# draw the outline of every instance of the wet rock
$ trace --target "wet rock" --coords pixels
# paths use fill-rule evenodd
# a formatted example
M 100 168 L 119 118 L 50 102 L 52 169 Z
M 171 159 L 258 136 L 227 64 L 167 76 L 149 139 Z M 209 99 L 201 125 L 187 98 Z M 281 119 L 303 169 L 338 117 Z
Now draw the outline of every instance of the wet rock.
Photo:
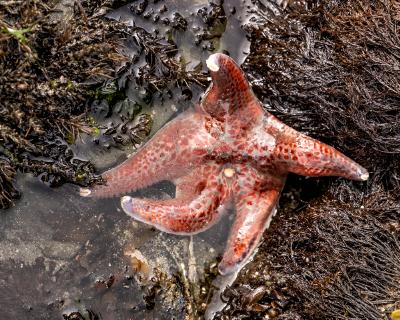
M 130 10 L 138 15 L 141 15 L 146 9 L 148 5 L 148 0 L 140 0 L 130 6 Z
M 0 284 L 5 291 L 0 294 L 0 302 L 2 306 L 2 316 L 6 318 L 60 319 L 64 316 L 69 317 L 81 316 L 87 319 L 101 315 L 103 319 L 155 316 L 168 319 L 170 315 L 179 318 L 185 307 L 186 299 L 180 279 L 166 272 L 175 265 L 174 259 L 167 257 L 162 265 L 155 260 L 165 248 L 160 239 L 154 236 L 154 232 L 139 229 L 134 234 L 130 228 L 130 219 L 117 212 L 113 203 L 105 201 L 101 204 L 94 206 L 76 195 L 76 191 L 72 185 L 50 190 L 33 178 L 29 179 L 19 179 L 24 199 L 2 216 L 0 231 L 0 278 L 4 280 Z M 144 254 L 135 258 L 150 260 L 152 264 L 150 279 L 146 283 L 138 281 L 137 276 L 143 269 L 144 264 L 133 270 L 122 249 L 133 245 L 142 246 L 141 241 L 148 245 Z M 27 210 L 35 204 L 35 210 Z M 152 255 L 147 254 L 150 248 Z
M 185 31 L 187 28 L 188 23 L 187 23 L 186 19 L 185 19 L 177 12 L 176 11 L 173 15 L 171 26 L 176 29 L 179 29 Z

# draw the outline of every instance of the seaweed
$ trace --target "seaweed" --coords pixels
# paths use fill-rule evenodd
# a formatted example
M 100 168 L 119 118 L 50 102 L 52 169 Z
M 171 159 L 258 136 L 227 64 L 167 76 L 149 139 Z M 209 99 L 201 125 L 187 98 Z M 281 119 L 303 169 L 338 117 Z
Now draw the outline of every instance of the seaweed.
M 400 300 L 399 265 L 400 242 L 398 220 L 400 209 L 399 203 L 391 197 L 382 200 L 382 190 L 375 190 L 373 194 L 354 203 L 350 203 L 333 199 L 331 194 L 310 203 L 308 208 L 297 215 L 293 215 L 293 210 L 284 209 L 266 234 L 266 238 L 255 259 L 240 276 L 236 284 L 223 294 L 229 304 L 217 319 L 227 316 L 231 319 L 241 319 L 245 316 L 255 318 L 261 318 L 274 313 L 277 318 L 301 319 L 382 319 L 387 317 L 391 311 L 397 308 Z M 254 296 L 259 291 L 256 301 L 250 304 L 246 297 Z M 268 289 L 260 290 L 260 286 Z
M 0 194 L 2 195 L 0 198 L 0 207 L 7 207 L 11 202 L 12 204 L 12 199 L 18 198 L 19 194 L 15 187 L 14 188 L 13 182 L 16 172 L 14 167 L 10 163 L 9 159 L 4 157 L 0 157 Z
M 399 270 L 400 166 L 400 124 L 398 120 L 400 101 L 400 75 L 397 68 L 400 64 L 399 1 L 346 1 L 326 0 L 320 1 L 306 1 L 278 12 L 272 11 L 265 1 L 261 4 L 254 24 L 247 26 L 252 38 L 251 52 L 244 65 L 256 93 L 263 101 L 266 109 L 297 129 L 327 142 L 367 167 L 371 177 L 365 185 L 341 179 L 307 179 L 291 176 L 283 192 L 278 215 L 274 219 L 254 260 L 243 269 L 235 283 L 223 293 L 228 304 L 215 319 L 254 319 L 268 317 L 283 319 L 388 319 L 391 312 L 399 307 L 400 295 Z M 253 304 L 248 303 L 248 296 L 257 298 Z
M 13 171 L 6 170 L 5 162 L 1 162 L 1 167 L 7 181 L 12 181 L 16 170 L 33 173 L 52 186 L 57 186 L 67 181 L 85 186 L 102 181 L 88 161 L 78 160 L 67 145 L 75 143 L 82 132 L 94 136 L 97 144 L 102 137 L 111 136 L 112 141 L 104 144 L 107 148 L 113 145 L 140 144 L 150 132 L 152 120 L 148 114 L 140 114 L 136 111 L 149 102 L 156 93 L 160 98 L 171 96 L 174 89 L 180 88 L 182 100 L 190 100 L 192 96 L 192 84 L 203 87 L 207 82 L 206 75 L 197 68 L 188 68 L 187 63 L 177 53 L 177 48 L 172 40 L 165 40 L 157 34 L 152 34 L 139 27 L 130 27 L 116 21 L 104 18 L 105 14 L 114 8 L 129 1 L 96 0 L 76 1 L 71 6 L 61 1 L 48 2 L 36 0 L 27 2 L 9 1 L 0 4 L 0 81 L 5 84 L 0 87 L 1 102 L 0 115 L 0 154 L 6 161 Z M 109 118 L 122 105 L 137 105 L 133 113 L 105 126 L 97 125 L 97 121 L 90 114 L 100 104 L 107 105 Z M 12 182 L 4 185 L 0 193 L 0 208 L 7 208 L 19 194 Z M 184 31 L 187 23 L 183 17 L 175 13 L 171 28 Z M 141 101 L 130 101 L 126 96 L 129 87 L 141 88 Z M 104 89 L 113 82 L 116 90 L 104 94 Z M 132 6 L 137 6 L 142 3 L 136 2 Z M 133 119 L 133 115 L 140 117 Z
M 61 2 L 35 1 L 5 1 L 0 4 L 0 79 L 2 85 L 0 89 L 1 102 L 0 111 L 0 154 L 3 160 L 0 165 L 4 182 L 0 194 L 0 208 L 7 208 L 19 194 L 12 182 L 16 170 L 42 175 L 42 179 L 53 185 L 58 185 L 62 182 L 73 182 L 84 185 L 100 180 L 95 174 L 94 169 L 88 162 L 75 159 L 71 151 L 60 139 L 74 142 L 80 132 L 91 133 L 91 128 L 87 125 L 85 114 L 87 107 L 86 102 L 90 97 L 92 87 L 113 76 L 115 66 L 124 59 L 116 50 L 125 26 L 108 23 L 100 19 L 88 19 L 87 6 L 83 3 L 73 8 L 63 7 Z M 71 18 L 65 17 L 66 21 L 60 23 L 58 14 L 63 11 L 71 12 Z
M 159 37 L 155 37 L 151 35 L 143 29 L 137 27 L 133 34 L 133 40 L 138 47 L 139 53 L 143 53 L 147 64 L 138 68 L 138 74 L 135 78 L 136 84 L 144 88 L 148 88 L 153 92 L 163 92 L 163 90 L 170 90 L 175 86 L 183 88 L 182 91 L 186 89 L 190 90 L 190 84 L 197 84 L 204 87 L 207 82 L 207 75 L 198 70 L 191 70 L 186 68 L 186 62 L 178 57 L 176 57 L 177 49 L 176 45 L 172 42 L 168 42 Z
M 335 1 L 311 1 L 301 9 L 297 9 L 271 19 L 264 15 L 260 16 L 255 28 L 251 29 L 253 41 L 250 54 L 244 66 L 251 78 L 253 87 L 257 94 L 264 99 L 267 109 L 295 128 L 324 140 L 367 166 L 374 175 L 373 179 L 383 180 L 385 187 L 399 189 L 400 167 L 396 159 L 400 153 L 400 124 L 398 120 L 400 101 L 400 79 L 398 68 L 400 61 L 400 40 L 397 29 L 400 21 L 398 10 L 400 5 L 399 1 Z

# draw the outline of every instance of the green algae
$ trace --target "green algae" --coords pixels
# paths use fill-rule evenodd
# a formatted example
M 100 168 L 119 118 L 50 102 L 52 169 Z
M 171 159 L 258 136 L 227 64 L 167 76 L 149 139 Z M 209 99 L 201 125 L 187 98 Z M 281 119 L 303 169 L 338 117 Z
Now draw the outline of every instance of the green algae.
M 6 33 L 14 37 L 22 44 L 27 44 L 28 42 L 28 40 L 25 34 L 28 33 L 32 32 L 32 28 L 15 29 L 8 27 L 4 27 L 6 28 L 1 29 L 1 33 L 2 32 Z

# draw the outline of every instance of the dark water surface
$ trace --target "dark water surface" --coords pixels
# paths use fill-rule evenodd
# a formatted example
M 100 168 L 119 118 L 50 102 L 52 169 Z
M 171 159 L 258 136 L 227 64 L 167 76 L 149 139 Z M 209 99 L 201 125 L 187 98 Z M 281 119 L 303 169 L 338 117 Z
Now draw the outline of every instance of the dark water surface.
M 97 315 L 103 319 L 182 319 L 187 314 L 195 314 L 197 306 L 210 300 L 209 285 L 205 279 L 206 270 L 215 270 L 217 258 L 223 251 L 232 218 L 232 214 L 209 230 L 193 237 L 166 234 L 131 219 L 120 210 L 119 198 L 100 200 L 81 198 L 76 186 L 66 185 L 52 190 L 37 178 L 27 175 L 19 174 L 17 181 L 23 196 L 16 206 L 0 214 L 0 319 L 96 319 Z M 210 6 L 206 0 L 190 1 L 168 1 L 168 10 L 162 17 L 170 17 L 177 12 L 188 21 L 188 29 L 168 31 L 167 27 L 131 12 L 127 6 L 110 14 L 110 18 L 119 19 L 153 32 L 156 28 L 160 35 L 171 38 L 177 45 L 179 53 L 187 62 L 200 63 L 205 70 L 205 59 L 213 52 L 226 50 L 239 62 L 243 62 L 249 49 L 249 43 L 242 27 L 250 18 L 246 1 L 232 1 L 224 5 L 227 21 L 222 29 L 213 31 L 217 35 L 199 45 L 194 44 L 196 33 L 203 24 L 196 13 L 200 8 Z M 92 161 L 100 172 L 121 162 L 133 149 L 104 149 L 93 143 L 93 137 L 84 136 L 72 148 L 77 156 Z M 154 119 L 152 134 L 181 110 L 175 97 L 160 102 L 156 99 L 150 101 L 142 111 L 150 113 Z M 138 196 L 167 197 L 173 194 L 173 186 L 168 183 L 162 183 L 137 193 Z M 198 100 L 203 90 L 193 89 L 192 105 Z M 147 6 L 157 12 L 165 2 L 161 2 Z M 129 88 L 127 95 L 135 95 L 135 88 Z M 224 279 L 220 283 L 233 281 Z

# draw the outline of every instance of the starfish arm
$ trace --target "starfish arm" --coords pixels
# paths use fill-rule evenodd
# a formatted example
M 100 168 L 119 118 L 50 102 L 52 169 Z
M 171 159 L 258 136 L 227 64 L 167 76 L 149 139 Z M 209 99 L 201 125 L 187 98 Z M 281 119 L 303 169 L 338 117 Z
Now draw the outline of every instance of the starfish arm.
M 174 199 L 164 200 L 142 199 L 134 198 L 126 196 L 121 199 L 121 206 L 126 213 L 137 220 L 151 225 L 162 231 L 177 234 L 194 234 L 202 231 L 210 227 L 217 222 L 225 210 L 227 203 L 227 191 L 222 184 L 218 175 L 216 167 L 205 165 L 185 177 L 178 179 L 177 186 L 177 197 Z
M 205 128 L 206 119 L 203 113 L 195 111 L 188 111 L 173 120 L 165 126 L 147 143 L 135 154 L 118 166 L 107 171 L 103 175 L 107 184 L 95 186 L 91 189 L 81 189 L 81 195 L 95 197 L 111 197 L 137 190 L 148 186 L 162 180 L 171 180 L 183 175 L 193 167 L 198 164 L 207 152 L 207 148 L 213 143 L 213 139 Z
M 247 80 L 245 75 L 238 65 L 230 57 L 220 53 L 217 53 L 210 56 L 206 62 L 212 78 L 212 84 L 202 100 L 201 105 L 203 109 L 213 117 L 224 122 L 228 126 L 227 131 L 231 131 L 231 135 L 239 133 L 241 129 L 246 129 L 263 116 L 263 110 L 258 100 L 255 96 Z
M 298 174 L 308 176 L 341 176 L 349 179 L 361 181 L 367 180 L 369 175 L 367 170 L 334 148 L 326 144 L 305 135 L 284 124 L 273 116 L 269 114 L 269 124 L 267 132 L 277 138 L 275 147 L 272 155 L 276 164 L 282 167 L 286 170 Z
M 270 174 L 266 175 L 247 165 L 243 164 L 237 167 L 237 177 L 236 181 L 232 187 L 232 191 L 234 196 L 234 203 L 236 211 L 236 217 L 229 236 L 223 258 L 218 267 L 221 274 L 226 274 L 231 273 L 245 264 L 254 252 L 265 229 L 268 227 L 274 213 L 277 202 L 285 181 L 286 175 L 279 176 Z
M 269 227 L 270 222 L 276 210 L 276 206 L 281 190 L 276 188 L 259 192 L 253 192 L 248 194 L 244 194 L 237 199 L 236 206 L 236 218 L 229 237 L 223 258 L 218 267 L 220 273 L 224 275 L 241 268 L 253 254 L 265 229 Z

